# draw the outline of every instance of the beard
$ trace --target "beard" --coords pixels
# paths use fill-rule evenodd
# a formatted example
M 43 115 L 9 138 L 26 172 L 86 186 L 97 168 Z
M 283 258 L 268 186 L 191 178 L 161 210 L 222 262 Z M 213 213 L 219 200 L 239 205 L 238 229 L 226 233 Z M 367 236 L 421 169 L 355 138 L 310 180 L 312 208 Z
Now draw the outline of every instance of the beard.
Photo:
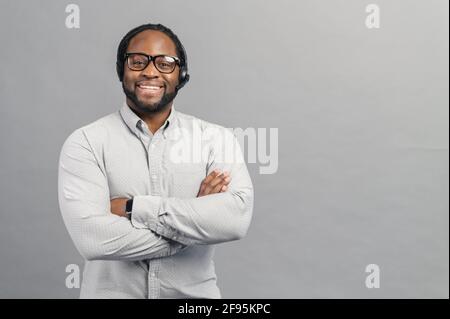
M 148 114 L 154 114 L 162 111 L 173 101 L 177 94 L 177 90 L 168 93 L 164 87 L 164 93 L 162 97 L 159 102 L 153 103 L 147 103 L 143 101 L 139 100 L 134 91 L 129 90 L 124 84 L 122 80 L 122 87 L 125 94 L 127 98 L 131 100 L 134 104 L 138 111 Z

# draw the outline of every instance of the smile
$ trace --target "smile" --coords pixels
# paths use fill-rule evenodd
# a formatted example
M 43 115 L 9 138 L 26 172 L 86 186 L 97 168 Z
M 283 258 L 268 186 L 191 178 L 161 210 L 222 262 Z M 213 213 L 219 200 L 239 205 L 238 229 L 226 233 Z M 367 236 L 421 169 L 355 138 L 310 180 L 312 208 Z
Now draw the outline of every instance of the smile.
M 162 86 L 155 86 L 141 85 L 137 85 L 139 88 L 147 90 L 158 90 L 162 88 Z
M 139 91 L 143 94 L 150 96 L 157 96 L 162 94 L 163 92 L 164 87 L 162 86 L 152 85 L 138 84 L 137 87 L 138 91 Z

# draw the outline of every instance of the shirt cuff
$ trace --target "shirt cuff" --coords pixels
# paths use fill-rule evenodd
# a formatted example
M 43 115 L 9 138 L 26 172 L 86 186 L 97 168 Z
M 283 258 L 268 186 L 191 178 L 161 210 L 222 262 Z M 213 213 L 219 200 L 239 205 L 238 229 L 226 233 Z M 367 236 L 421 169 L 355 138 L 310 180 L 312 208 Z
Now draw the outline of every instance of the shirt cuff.
M 133 204 L 131 214 L 131 222 L 134 227 L 140 229 L 144 228 L 151 229 L 155 229 L 159 221 L 159 214 L 161 203 L 161 197 L 149 195 L 143 196 L 133 196 Z

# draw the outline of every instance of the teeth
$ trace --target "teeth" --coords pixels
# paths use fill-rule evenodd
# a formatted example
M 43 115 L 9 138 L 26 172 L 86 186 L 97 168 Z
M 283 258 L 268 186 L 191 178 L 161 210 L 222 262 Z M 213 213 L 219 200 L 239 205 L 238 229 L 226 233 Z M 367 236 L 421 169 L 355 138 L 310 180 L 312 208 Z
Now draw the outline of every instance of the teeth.
M 161 88 L 158 86 L 150 86 L 140 85 L 138 86 L 144 89 L 146 89 L 157 90 Z

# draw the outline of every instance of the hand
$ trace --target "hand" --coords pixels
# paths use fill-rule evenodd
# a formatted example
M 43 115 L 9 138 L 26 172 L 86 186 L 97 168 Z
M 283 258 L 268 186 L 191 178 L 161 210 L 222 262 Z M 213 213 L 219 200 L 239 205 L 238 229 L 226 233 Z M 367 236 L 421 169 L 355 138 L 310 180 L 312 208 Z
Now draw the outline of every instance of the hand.
M 228 172 L 222 172 L 218 170 L 214 170 L 202 181 L 197 197 L 205 196 L 205 195 L 218 193 L 227 191 L 231 178 Z
M 115 214 L 119 216 L 125 217 L 127 216 L 125 212 L 126 208 L 126 203 L 129 198 L 116 198 L 110 201 L 111 207 L 111 213 Z

